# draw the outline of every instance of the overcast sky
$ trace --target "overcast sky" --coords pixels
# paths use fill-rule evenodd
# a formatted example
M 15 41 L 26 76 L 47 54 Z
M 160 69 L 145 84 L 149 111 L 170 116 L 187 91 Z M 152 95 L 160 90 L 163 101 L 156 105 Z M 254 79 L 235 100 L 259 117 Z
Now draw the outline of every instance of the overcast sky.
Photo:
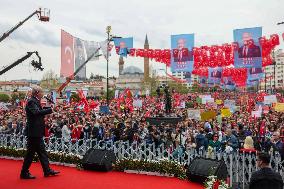
M 111 25 L 113 34 L 118 36 L 127 37 L 134 37 L 134 48 L 143 48 L 144 40 L 147 32 L 150 45 L 150 48 L 170 48 L 170 35 L 174 34 L 195 33 L 195 46 L 221 44 L 233 41 L 233 29 L 259 26 L 263 26 L 263 35 L 269 36 L 271 34 L 276 33 L 281 34 L 284 30 L 284 25 L 277 26 L 276 23 L 284 20 L 284 1 L 282 0 L 207 0 L 122 0 L 83 0 L 79 1 L 71 0 L 0 0 L 0 36 L 6 31 L 40 7 L 49 8 L 51 12 L 50 22 L 46 23 L 40 22 L 35 16 L 17 30 L 6 39 L 0 43 L 0 67 L 8 65 L 25 54 L 28 51 L 38 51 L 42 58 L 43 65 L 46 71 L 51 69 L 59 75 L 60 67 L 60 29 L 67 31 L 75 36 L 86 40 L 101 41 L 106 38 L 105 29 L 107 25 Z M 26 62 L 0 76 L 0 80 L 23 79 L 41 79 L 44 72 L 34 71 L 29 63 L 31 61 Z M 87 64 L 87 77 L 90 73 L 106 75 L 106 61 L 102 58 L 98 61 L 92 61 Z M 118 76 L 118 56 L 113 54 L 110 60 L 110 74 Z M 127 58 L 125 66 L 135 65 L 143 69 L 143 59 L 139 58 Z M 155 68 L 165 68 L 159 63 L 151 62 L 151 65 Z

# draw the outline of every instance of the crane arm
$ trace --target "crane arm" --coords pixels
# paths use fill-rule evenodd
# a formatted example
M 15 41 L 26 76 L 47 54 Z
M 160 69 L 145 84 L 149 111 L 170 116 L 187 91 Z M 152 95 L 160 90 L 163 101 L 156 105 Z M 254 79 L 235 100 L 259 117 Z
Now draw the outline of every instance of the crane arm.
M 39 62 L 33 61 L 31 62 L 33 63 L 31 63 L 34 68 L 41 70 L 43 70 L 41 63 L 41 59 L 40 56 L 39 56 L 37 51 L 33 51 L 35 52 L 27 52 L 27 54 L 13 63 L 1 70 L 0 71 L 0 75 L 1 75 L 8 71 L 14 67 L 21 63 L 27 59 L 33 54 L 35 53 L 38 57 L 39 58 Z
M 37 10 L 35 11 L 30 15 L 22 21 L 21 21 L 15 26 L 6 32 L 1 36 L 0 41 L 1 42 L 6 38 L 14 31 L 22 25 L 28 20 L 36 14 L 41 12 L 38 10 Z

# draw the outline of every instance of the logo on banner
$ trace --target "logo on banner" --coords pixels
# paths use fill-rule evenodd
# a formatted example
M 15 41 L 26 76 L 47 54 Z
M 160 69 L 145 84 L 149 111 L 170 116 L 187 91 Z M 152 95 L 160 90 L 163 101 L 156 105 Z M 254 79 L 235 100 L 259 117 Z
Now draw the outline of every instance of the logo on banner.
M 172 35 L 171 38 L 171 47 L 172 51 L 171 66 L 171 70 L 174 72 L 180 71 L 187 72 L 192 72 L 193 68 L 193 57 L 192 50 L 191 50 L 194 46 L 194 34 L 182 34 L 180 35 Z
M 244 67 L 248 68 L 252 68 L 253 67 L 258 68 L 262 67 L 261 47 L 258 40 L 262 35 L 262 27 L 255 27 L 253 28 L 237 29 L 233 31 L 234 35 L 234 41 L 238 43 L 238 47 L 234 54 L 235 67 L 238 68 Z

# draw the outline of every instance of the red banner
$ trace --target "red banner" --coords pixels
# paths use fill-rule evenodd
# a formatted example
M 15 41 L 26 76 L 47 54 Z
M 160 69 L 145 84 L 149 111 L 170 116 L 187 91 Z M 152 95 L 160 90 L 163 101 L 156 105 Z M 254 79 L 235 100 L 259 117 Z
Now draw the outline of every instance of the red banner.
M 74 72 L 74 40 L 73 36 L 63 30 L 61 30 L 61 63 L 60 76 L 67 77 L 73 74 Z

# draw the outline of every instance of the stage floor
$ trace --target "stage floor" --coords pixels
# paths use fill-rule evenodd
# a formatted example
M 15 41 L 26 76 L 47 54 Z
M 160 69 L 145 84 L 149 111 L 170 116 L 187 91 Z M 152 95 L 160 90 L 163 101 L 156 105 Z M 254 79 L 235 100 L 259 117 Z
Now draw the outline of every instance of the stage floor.
M 124 173 L 122 172 L 110 172 L 106 173 L 86 171 L 82 171 L 75 168 L 61 166 L 51 165 L 53 169 L 61 171 L 61 174 L 57 176 L 45 178 L 43 175 L 40 163 L 33 163 L 31 167 L 30 172 L 38 178 L 31 180 L 23 180 L 19 179 L 19 174 L 21 169 L 22 161 L 8 160 L 4 159 L 0 159 L 0 188 L 3 189 L 203 189 L 204 187 L 198 184 L 180 180 L 176 178 L 171 178 Z

